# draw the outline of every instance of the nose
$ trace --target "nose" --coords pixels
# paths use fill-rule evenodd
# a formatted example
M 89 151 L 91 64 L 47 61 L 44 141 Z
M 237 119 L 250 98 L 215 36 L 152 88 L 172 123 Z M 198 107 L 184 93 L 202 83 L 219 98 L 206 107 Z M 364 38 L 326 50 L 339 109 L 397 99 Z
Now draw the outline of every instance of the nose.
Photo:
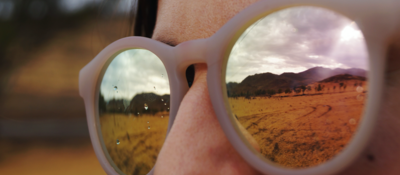
M 192 86 L 187 93 L 182 101 L 173 125 L 169 133 L 157 159 L 155 170 L 155 175 L 176 174 L 237 174 L 244 174 L 251 175 L 259 173 L 243 160 L 230 143 L 224 133 L 220 126 L 211 103 L 208 91 L 206 78 L 207 72 L 207 66 L 204 64 L 195 64 L 195 76 Z

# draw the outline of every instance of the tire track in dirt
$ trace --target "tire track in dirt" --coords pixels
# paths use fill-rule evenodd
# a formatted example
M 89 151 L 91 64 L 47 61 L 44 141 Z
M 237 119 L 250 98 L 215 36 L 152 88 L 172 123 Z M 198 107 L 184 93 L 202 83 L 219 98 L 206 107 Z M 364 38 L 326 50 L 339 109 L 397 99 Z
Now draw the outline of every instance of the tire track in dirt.
M 318 106 L 314 107 L 311 106 L 312 109 L 313 107 L 313 111 L 310 112 L 302 116 L 301 116 L 297 118 L 301 118 L 314 114 L 319 108 L 319 107 L 323 106 L 321 107 L 328 107 L 327 111 L 324 112 L 318 116 L 314 116 L 317 118 L 319 118 L 323 116 L 324 115 L 325 115 L 332 110 L 332 107 L 329 105 L 316 105 Z
M 307 116 L 315 112 L 317 109 L 316 107 L 311 107 L 313 110 L 310 112 L 302 116 L 301 116 L 297 118 L 302 118 Z
M 329 105 L 323 105 L 328 107 L 328 110 L 316 118 L 319 118 L 325 115 L 332 110 L 332 107 Z
M 347 92 L 347 94 L 341 93 L 324 95 L 320 94 L 313 96 L 302 96 L 286 98 L 282 101 L 257 98 L 249 104 L 247 100 L 233 100 L 231 103 L 241 108 L 235 108 L 234 112 L 240 114 L 237 119 L 259 145 L 261 154 L 266 158 L 283 166 L 292 167 L 307 167 L 317 165 L 330 159 L 339 153 L 346 145 L 353 135 L 358 125 L 363 107 L 363 101 L 353 98 L 359 94 Z
M 300 110 L 306 108 L 301 108 L 299 109 L 291 110 L 283 112 L 276 113 L 272 113 L 265 115 L 265 113 L 262 114 L 258 114 L 250 116 L 245 116 L 241 117 L 238 119 L 241 124 L 242 122 L 242 125 L 247 122 L 249 122 L 251 123 L 247 126 L 245 126 L 246 130 L 248 130 L 252 127 L 257 127 L 263 119 L 264 119 L 268 117 L 273 116 L 277 114 L 283 114 L 292 111 Z M 315 106 L 311 106 L 312 110 L 312 111 L 296 118 L 299 119 L 309 116 L 311 116 L 315 118 L 319 118 L 325 115 L 332 110 L 332 107 L 329 105 L 319 105 Z M 253 132 L 252 135 L 257 135 L 261 132 L 259 131 L 265 131 L 269 129 L 267 128 L 257 128 L 258 130 L 258 132 Z M 308 121 L 310 129 L 308 130 L 312 131 L 314 131 L 313 130 L 311 126 L 311 122 L 309 121 Z M 322 107 L 325 108 L 327 107 L 327 109 L 323 110 L 323 112 L 318 110 Z M 299 131 L 305 129 L 298 129 Z M 311 118 L 307 119 L 310 120 L 310 119 Z M 255 121 L 250 121 L 253 120 Z
M 246 130 L 248 130 L 250 127 L 254 126 L 258 126 L 258 125 L 262 119 L 266 118 L 268 116 L 265 116 L 261 117 L 257 120 L 256 121 L 251 123 L 247 128 L 246 126 Z M 253 117 L 255 118 L 258 116 Z
M 266 152 L 262 153 L 267 157 L 274 161 L 276 156 L 279 154 L 281 145 L 284 141 L 284 145 L 290 144 L 291 145 L 296 145 L 302 144 L 301 147 L 313 146 L 313 151 L 315 144 L 310 145 L 303 143 L 298 143 L 295 140 L 287 139 L 290 133 L 292 138 L 298 132 L 310 132 L 311 135 L 307 136 L 311 138 L 314 137 L 317 131 L 313 129 L 311 120 L 314 118 L 319 118 L 329 113 L 333 108 L 329 105 L 318 105 L 316 106 L 311 106 L 304 108 L 292 109 L 292 110 L 276 113 L 262 114 L 258 114 L 250 116 L 242 117 L 240 118 L 241 123 L 251 123 L 245 128 L 250 132 L 253 137 L 258 137 L 261 139 L 258 143 L 267 146 L 272 144 L 273 148 L 272 152 L 268 153 Z M 267 120 L 266 117 L 285 115 L 288 112 L 293 114 L 294 111 L 304 110 L 311 107 L 311 111 L 299 116 L 294 118 L 295 120 L 300 121 L 304 120 L 306 117 L 307 123 L 302 122 L 299 124 L 304 125 L 301 123 L 307 124 L 308 122 L 309 128 L 301 128 L 289 129 L 285 127 L 280 129 L 276 128 L 259 128 L 257 127 L 261 126 L 260 123 Z M 264 137 L 261 134 L 265 133 L 268 129 L 272 129 L 270 137 Z M 292 151 L 293 153 L 297 151 L 297 145 L 295 149 L 296 150 L 285 150 L 288 151 Z M 287 133 L 289 134 L 288 136 L 282 136 Z M 254 128 L 250 130 L 250 128 Z

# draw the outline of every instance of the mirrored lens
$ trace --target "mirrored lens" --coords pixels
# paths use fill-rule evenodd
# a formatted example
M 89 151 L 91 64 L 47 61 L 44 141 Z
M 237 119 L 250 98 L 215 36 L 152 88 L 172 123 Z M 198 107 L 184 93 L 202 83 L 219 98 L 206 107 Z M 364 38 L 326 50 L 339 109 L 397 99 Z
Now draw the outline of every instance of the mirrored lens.
M 128 175 L 145 175 L 151 170 L 155 163 L 159 152 L 164 142 L 168 126 L 170 97 L 169 83 L 166 70 L 163 64 L 157 56 L 149 51 L 141 49 L 126 50 L 120 54 L 109 64 L 101 81 L 98 105 L 99 121 L 101 128 L 100 134 L 103 141 L 103 148 L 108 156 L 110 162 L 118 170 Z
M 343 16 L 324 9 L 311 7 L 297 7 L 276 12 L 259 20 L 245 30 L 236 42 L 231 51 L 227 65 L 226 74 L 226 83 L 228 99 L 234 117 L 241 126 L 242 132 L 253 146 L 267 159 L 284 167 L 299 168 L 314 166 L 333 158 L 348 144 L 360 123 L 367 97 L 368 85 L 368 55 L 365 42 L 362 33 L 355 23 Z

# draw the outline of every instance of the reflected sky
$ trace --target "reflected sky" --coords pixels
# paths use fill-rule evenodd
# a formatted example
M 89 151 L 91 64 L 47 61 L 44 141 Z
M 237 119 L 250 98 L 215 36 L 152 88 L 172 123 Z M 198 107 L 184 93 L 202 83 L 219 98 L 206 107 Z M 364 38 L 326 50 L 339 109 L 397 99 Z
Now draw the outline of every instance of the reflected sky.
M 73 12 L 78 11 L 84 8 L 85 6 L 93 4 L 98 4 L 106 2 L 108 0 L 60 0 L 60 7 L 66 11 L 69 12 Z M 133 9 L 132 8 L 132 7 L 135 1 L 133 0 L 112 0 L 117 4 L 117 8 L 116 11 L 119 12 L 128 12 Z
M 354 22 L 343 16 L 321 8 L 309 7 L 295 7 L 297 8 L 286 9 L 270 15 L 250 26 L 238 40 L 234 46 L 229 59 L 227 70 L 226 82 L 240 82 L 249 75 L 253 75 L 257 73 L 270 72 L 276 74 L 281 74 L 285 72 L 291 72 L 298 73 L 317 66 L 328 68 L 360 68 L 368 71 L 368 55 L 364 39 L 362 33 Z
M 95 3 L 99 3 L 103 1 L 104 0 L 60 0 L 59 3 L 61 8 L 68 12 L 73 12 L 78 11 L 85 7 L 87 5 Z
M 103 94 L 106 101 L 114 98 L 117 99 L 125 99 L 129 100 L 137 94 L 144 93 L 149 93 L 151 92 L 160 95 L 169 94 L 169 82 L 165 68 L 160 59 L 155 55 L 147 50 L 139 49 L 133 49 L 121 53 L 111 62 L 104 75 L 100 88 L 101 93 Z
M 107 0 L 54 0 L 57 5 L 57 11 L 60 10 L 67 13 L 75 13 L 80 11 L 89 6 L 95 6 L 104 13 L 106 7 L 113 15 L 120 14 L 130 14 L 131 10 L 135 10 L 134 7 L 136 1 L 132 0 L 115 0 L 111 1 Z M 47 13 L 50 8 L 54 8 L 48 1 L 40 0 L 29 0 L 27 1 L 29 5 L 27 7 L 23 6 L 21 8 L 21 1 L 5 0 L 0 0 L 0 20 L 10 20 L 19 11 L 23 11 L 27 10 L 28 14 L 34 19 L 40 19 L 44 17 Z M 17 6 L 19 3 L 19 10 Z
M 0 1 L 0 19 L 2 20 L 6 20 L 10 18 L 11 17 L 14 10 L 14 3 L 11 1 Z

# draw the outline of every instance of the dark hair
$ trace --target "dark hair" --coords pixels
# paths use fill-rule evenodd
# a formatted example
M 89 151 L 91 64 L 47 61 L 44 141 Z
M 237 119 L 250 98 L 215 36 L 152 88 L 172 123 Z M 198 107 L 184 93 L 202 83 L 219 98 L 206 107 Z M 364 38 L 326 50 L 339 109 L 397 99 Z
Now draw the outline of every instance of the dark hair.
M 130 21 L 133 21 L 134 29 L 134 35 L 136 36 L 140 36 L 147 37 L 151 38 L 155 27 L 157 14 L 158 4 L 158 0 L 137 0 L 137 4 L 136 13 L 135 15 L 131 15 L 133 19 Z
M 158 0 L 137 0 L 137 6 L 136 10 L 137 14 L 131 15 L 134 27 L 134 35 L 137 36 L 142 36 L 151 38 L 155 27 L 157 14 L 158 4 Z M 186 73 L 186 77 L 188 84 L 190 88 L 192 84 L 194 79 L 194 66 L 192 65 L 187 68 Z

